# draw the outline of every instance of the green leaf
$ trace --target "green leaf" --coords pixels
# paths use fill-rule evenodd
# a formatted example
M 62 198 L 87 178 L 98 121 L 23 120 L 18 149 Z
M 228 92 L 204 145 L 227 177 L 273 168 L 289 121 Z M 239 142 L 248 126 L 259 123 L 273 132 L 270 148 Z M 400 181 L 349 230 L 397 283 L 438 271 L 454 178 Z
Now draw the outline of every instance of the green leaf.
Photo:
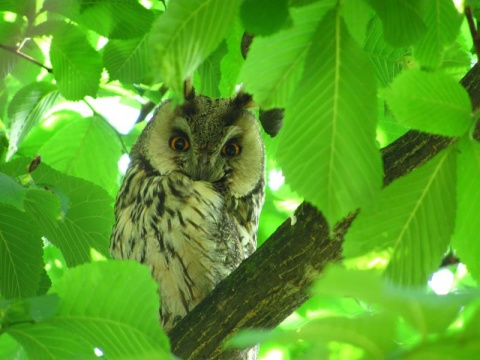
M 31 62 L 23 60 L 19 60 L 12 71 L 12 75 L 17 79 L 23 84 L 36 83 L 37 79 L 43 70 L 40 66 Z M 22 53 L 27 55 L 39 62 L 39 63 L 44 64 L 45 62 L 45 55 L 42 50 L 38 45 L 36 41 L 30 40 L 24 44 L 21 50 Z
M 219 46 L 199 67 L 196 73 L 197 76 L 194 79 L 194 87 L 200 94 L 214 98 L 218 98 L 221 97 L 219 86 L 222 74 L 220 67 L 223 58 L 227 52 L 227 45 L 225 41 L 222 41 Z
M 81 100 L 87 95 L 95 97 L 98 89 L 101 72 L 103 67 L 100 54 L 90 45 L 84 32 L 78 27 L 70 25 L 63 27 L 63 30 L 55 34 L 52 40 L 50 50 L 50 58 L 54 70 L 53 72 L 59 90 L 64 97 L 68 100 Z
M 241 331 L 232 338 L 228 340 L 226 347 L 237 347 L 241 348 L 250 346 L 267 341 L 274 341 L 284 346 L 295 343 L 312 344 L 317 345 L 322 344 L 326 344 L 332 341 L 351 344 L 363 349 L 368 355 L 368 359 L 384 359 L 384 353 L 394 347 L 394 337 L 395 325 L 393 317 L 384 314 L 380 315 L 365 315 L 354 318 L 338 317 L 334 317 L 314 319 L 291 330 L 283 331 L 279 328 L 272 331 L 251 330 Z M 306 351 L 303 358 L 316 358 Z
M 289 15 L 288 0 L 244 0 L 241 5 L 240 10 L 240 17 L 244 27 L 247 32 L 255 35 L 264 36 L 270 35 L 276 32 L 286 25 Z
M 401 48 L 395 48 L 386 42 L 383 36 L 380 19 L 376 16 L 370 23 L 367 32 L 364 48 L 364 50 L 373 65 L 374 71 L 381 87 L 386 87 L 403 68 L 402 59 L 406 53 L 406 50 Z
M 280 134 L 280 147 L 282 151 L 278 153 L 278 159 L 287 180 L 295 191 L 318 207 L 323 213 L 331 226 L 355 209 L 372 201 L 380 189 L 382 181 L 382 172 L 380 154 L 375 144 L 376 108 L 376 93 L 375 80 L 371 64 L 362 51 L 349 35 L 345 25 L 338 12 L 334 9 L 328 13 L 319 24 L 312 40 L 312 44 L 306 59 L 304 74 L 295 92 L 286 108 L 284 128 Z
M 17 300 L 0 302 L 3 308 L 2 311 L 2 318 L 0 318 L 3 327 L 6 328 L 13 326 L 20 323 L 31 322 L 40 322 L 48 319 L 57 314 L 59 307 L 59 299 L 57 295 L 53 294 L 21 299 Z
M 236 84 L 240 81 L 238 78 L 240 71 L 244 63 L 243 57 L 239 48 L 243 37 L 244 31 L 239 19 L 236 19 L 225 39 L 227 48 L 227 52 L 221 61 L 220 67 L 221 73 L 219 88 L 221 97 L 227 97 L 234 93 Z
M 366 38 L 368 25 L 370 21 L 374 15 L 374 11 L 372 9 L 365 1 L 351 0 L 344 0 L 341 9 L 342 15 L 351 36 L 356 40 L 359 45 L 363 46 L 365 42 Z
M 255 38 L 252 44 L 246 61 L 239 76 L 240 80 L 244 82 L 246 90 L 253 94 L 256 102 L 264 109 L 280 107 L 285 107 L 302 75 L 304 61 L 312 41 L 312 37 L 319 22 L 325 13 L 333 7 L 334 0 L 320 2 L 297 9 L 291 9 L 291 15 L 294 26 L 282 31 L 267 38 Z
M 48 291 L 52 285 L 52 281 L 49 276 L 45 268 L 43 268 L 40 275 L 39 287 L 37 293 L 38 296 L 45 295 Z
M 116 133 L 106 121 L 99 116 L 83 118 L 77 113 L 76 117 L 70 118 L 68 124 L 57 130 L 53 136 L 46 140 L 36 153 L 41 155 L 42 161 L 65 174 L 80 177 L 90 181 L 106 189 L 111 195 L 115 195 L 117 188 L 118 161 L 122 154 L 122 145 Z
M 25 23 L 20 16 L 13 22 L 4 21 L 4 20 L 0 18 L 0 43 L 7 46 L 11 48 L 15 48 L 18 39 L 22 37 L 23 29 Z M 18 62 L 19 57 L 12 53 L 4 49 L 0 49 L 2 55 L 0 57 L 0 80 L 3 80 L 14 68 Z
M 33 200 L 25 204 L 27 211 L 33 214 L 45 237 L 61 250 L 68 266 L 74 266 L 91 260 L 91 247 L 108 258 L 109 254 L 109 239 L 113 222 L 113 210 L 112 205 L 113 199 L 101 188 L 88 181 L 63 174 L 52 169 L 41 163 L 38 168 L 31 174 L 37 185 L 45 186 L 56 195 L 55 198 L 68 199 L 68 206 L 62 205 L 62 220 L 52 221 L 50 216 L 46 213 L 45 209 L 51 208 L 50 200 L 46 198 Z
M 140 38 L 124 40 L 109 40 L 104 49 L 103 59 L 105 66 L 109 73 L 110 80 L 114 80 L 117 79 L 127 84 L 140 83 L 149 73 L 148 59 L 149 55 L 147 37 L 146 35 Z
M 40 279 L 40 275 L 43 264 L 41 234 L 38 228 L 33 224 L 30 216 L 14 208 L 0 204 L 0 292 L 2 296 L 9 299 L 32 296 L 36 294 Z
M 480 179 L 480 145 L 476 140 L 465 138 L 459 142 L 459 151 L 457 155 L 457 216 L 455 226 L 455 233 L 452 240 L 452 244 L 461 260 L 467 267 L 469 271 L 476 280 L 480 282 L 480 264 L 478 260 L 478 254 L 480 254 L 480 234 L 478 230 L 478 214 L 480 214 L 480 194 L 478 190 L 478 179 Z
M 88 342 L 65 329 L 54 327 L 44 323 L 38 324 L 23 324 L 10 328 L 7 333 L 19 343 L 23 346 L 30 359 L 48 360 L 61 359 L 98 359 L 94 353 L 94 347 Z
M 437 68 L 441 63 L 445 48 L 454 42 L 459 32 L 462 21 L 462 16 L 458 12 L 454 5 L 453 1 L 446 1 L 438 0 L 436 1 L 427 1 L 425 11 L 425 22 L 427 26 L 427 30 L 424 36 L 415 44 L 413 49 L 415 58 L 422 66 L 433 69 Z
M 10 121 L 10 127 L 9 148 L 7 158 L 9 158 L 15 153 L 22 142 L 27 135 L 36 124 L 41 121 L 48 110 L 54 105 L 58 97 L 58 93 L 55 86 L 50 83 L 44 82 L 37 82 L 25 86 L 15 93 L 8 107 L 8 117 Z
M 439 73 L 428 73 L 417 70 L 412 70 L 404 72 L 395 78 L 389 89 L 385 91 L 384 96 L 389 107 L 399 122 L 415 129 L 436 134 L 448 136 L 462 136 L 472 124 L 474 120 L 471 115 L 472 107 L 468 93 L 461 85 L 446 75 Z
M 0 172 L 0 203 L 6 205 L 10 205 L 20 210 L 24 209 L 23 202 L 27 189 L 18 183 L 14 178 Z
M 241 330 L 236 334 L 232 337 L 228 339 L 225 345 L 225 349 L 232 348 L 245 348 L 256 345 L 256 344 L 271 340 L 285 340 L 281 337 L 286 335 L 285 333 L 278 328 L 274 330 Z
M 24 0 L 20 1 L 16 0 L 0 0 L 0 11 L 8 11 L 16 13 L 20 15 L 25 15 L 28 19 L 33 19 L 35 15 L 36 0 Z
M 383 251 L 387 250 L 391 252 L 391 258 L 386 270 L 386 275 L 396 283 L 404 285 L 425 285 L 430 274 L 437 269 L 448 246 L 453 229 L 455 216 L 455 157 L 452 151 L 444 151 L 422 166 L 414 170 L 407 175 L 396 180 L 382 191 L 376 203 L 370 206 L 363 208 L 353 223 L 345 237 L 344 248 L 344 257 L 349 258 L 359 256 L 372 251 Z
M 8 334 L 5 333 L 0 336 L 0 358 L 3 359 L 29 360 L 22 346 L 14 339 Z
M 110 39 L 128 39 L 141 37 L 149 30 L 154 18 L 154 13 L 142 6 L 137 0 L 99 0 L 91 1 L 69 0 L 46 0 L 44 6 L 45 10 L 59 13 L 90 29 L 94 30 L 99 34 Z
M 426 293 L 423 288 L 407 288 L 392 284 L 371 271 L 348 270 L 337 266 L 330 266 L 322 277 L 315 283 L 312 290 L 313 294 L 319 294 L 352 297 L 358 300 L 366 302 L 370 305 L 380 305 L 386 313 L 392 316 L 401 316 L 424 337 L 432 333 L 441 332 L 447 329 L 466 305 L 477 299 L 479 294 L 478 290 L 455 294 L 441 295 Z M 375 307 L 376 312 L 381 310 Z
M 368 0 L 371 6 L 376 10 L 382 21 L 385 40 L 392 45 L 398 47 L 411 45 L 420 39 L 425 33 L 427 29 L 424 20 L 424 14 L 425 0 Z
M 110 261 L 87 264 L 66 271 L 62 279 L 53 285 L 51 292 L 57 293 L 62 299 L 59 315 L 48 322 L 52 325 L 64 329 L 86 339 L 92 344 L 101 349 L 106 358 L 128 357 L 154 351 L 163 352 L 165 359 L 169 350 L 168 338 L 163 332 L 158 320 L 159 299 L 157 293 L 157 284 L 152 278 L 148 267 L 135 262 L 125 261 Z
M 413 348 L 409 351 L 402 352 L 401 357 L 402 360 L 423 360 L 427 359 L 444 360 L 471 359 L 477 358 L 480 354 L 480 350 L 478 346 L 478 338 L 466 339 L 461 338 L 451 340 L 439 337 L 434 343 L 425 343 Z
M 225 1 L 221 0 L 178 0 L 171 3 L 163 15 L 159 17 L 152 27 L 150 39 L 150 45 L 153 50 L 152 57 L 153 61 L 152 65 L 154 71 L 158 71 L 166 84 L 178 95 L 183 93 L 183 83 L 185 79 L 191 76 L 196 69 L 217 47 L 228 32 L 238 10 L 241 2 L 240 0 Z
M 365 315 L 354 318 L 336 317 L 317 319 L 308 323 L 299 329 L 300 339 L 317 343 L 325 343 L 329 341 L 334 341 L 351 344 L 360 348 L 366 352 L 366 358 L 373 359 L 384 359 L 384 353 L 388 350 L 394 348 L 394 336 L 395 334 L 394 317 L 383 314 L 378 315 Z

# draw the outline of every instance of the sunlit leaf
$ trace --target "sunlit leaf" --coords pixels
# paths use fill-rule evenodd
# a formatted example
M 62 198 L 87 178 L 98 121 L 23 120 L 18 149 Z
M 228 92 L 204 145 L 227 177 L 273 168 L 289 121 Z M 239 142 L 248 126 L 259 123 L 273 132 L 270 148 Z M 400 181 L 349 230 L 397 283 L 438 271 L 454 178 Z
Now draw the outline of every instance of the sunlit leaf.
M 23 202 L 27 189 L 21 185 L 13 178 L 5 174 L 0 173 L 0 203 L 13 206 L 21 211 L 23 208 Z
M 119 261 L 111 261 L 87 264 L 66 271 L 62 279 L 53 286 L 51 292 L 58 294 L 62 299 L 58 316 L 50 320 L 49 324 L 76 334 L 102 350 L 105 356 L 109 358 L 140 354 L 152 351 L 163 352 L 166 359 L 169 352 L 168 339 L 161 329 L 158 319 L 158 312 L 159 300 L 157 293 L 157 285 L 151 276 L 148 267 L 135 262 Z
M 460 141 L 459 146 L 459 151 L 457 155 L 457 216 L 455 226 L 455 234 L 452 241 L 455 249 L 462 262 L 467 266 L 469 271 L 476 280 L 480 282 L 480 263 L 477 256 L 480 252 L 480 233 L 478 230 L 478 214 L 480 214 L 480 193 L 478 190 L 478 184 L 480 177 L 480 144 L 476 141 L 465 138 Z
M 194 70 L 215 50 L 221 41 L 226 35 L 240 6 L 241 0 L 224 1 L 220 0 L 178 0 L 171 3 L 163 15 L 159 17 L 152 27 L 150 42 L 152 49 L 152 65 L 154 69 L 159 71 L 161 76 L 167 85 L 173 89 L 177 95 L 183 93 L 183 83 L 185 79 L 193 75 Z
M 422 360 L 427 359 L 446 360 L 469 359 L 476 359 L 480 354 L 480 349 L 478 345 L 478 338 L 467 338 L 467 339 L 460 337 L 456 339 L 446 339 L 441 337 L 430 343 L 425 343 L 408 350 L 401 354 L 402 360 Z
M 435 1 L 427 1 L 425 11 L 425 22 L 427 26 L 427 30 L 424 36 L 419 41 L 415 43 L 414 50 L 414 55 L 417 61 L 423 66 L 429 68 L 435 68 L 439 66 L 442 60 L 443 54 L 446 46 L 451 45 L 455 40 L 458 34 L 462 20 L 462 16 L 458 12 L 453 2 L 448 0 L 446 1 L 439 0 Z
M 384 87 L 388 85 L 398 73 L 402 70 L 403 66 L 402 60 L 403 56 L 406 52 L 406 50 L 401 48 L 396 48 L 386 43 L 382 32 L 380 19 L 376 16 L 370 23 L 367 32 L 364 48 L 365 51 L 373 65 L 376 76 L 381 86 Z
M 382 191 L 375 205 L 364 207 L 353 223 L 345 237 L 344 250 L 344 255 L 348 258 L 362 255 L 370 251 L 390 250 L 392 253 L 390 262 L 386 270 L 386 275 L 395 282 L 404 285 L 424 285 L 431 273 L 437 269 L 446 250 L 453 231 L 455 215 L 455 157 L 452 151 L 444 151 L 424 165 L 408 174 L 396 180 Z
M 472 107 L 470 99 L 466 90 L 454 80 L 447 76 L 440 73 L 429 73 L 416 70 L 406 71 L 395 78 L 390 87 L 384 94 L 388 105 L 399 122 L 418 130 L 446 136 L 459 136 L 464 134 L 474 121 L 471 115 Z
M 55 70 L 54 75 L 59 90 L 64 97 L 68 100 L 81 100 L 87 95 L 95 97 L 99 84 L 102 67 L 101 55 L 89 44 L 85 33 L 81 31 L 79 27 L 70 26 L 64 26 L 63 30 L 56 33 L 52 40 L 50 50 L 50 57 L 52 65 Z
M 244 27 L 247 32 L 255 35 L 264 36 L 271 35 L 286 25 L 289 15 L 288 0 L 244 0 L 240 8 L 240 17 Z
M 110 40 L 105 47 L 103 56 L 104 64 L 109 73 L 111 81 L 117 79 L 126 83 L 140 83 L 149 73 L 148 59 L 149 47 L 148 49 L 147 35 L 143 36 L 145 37 L 125 40 Z
M 13 69 L 11 74 L 23 84 L 36 83 L 37 79 L 43 70 L 40 66 L 31 62 L 24 60 L 18 61 L 16 65 Z M 22 48 L 21 47 L 21 52 L 31 57 L 37 61 L 42 64 L 45 63 L 45 55 L 42 50 L 39 46 L 36 41 L 32 40 L 26 42 Z
M 0 11 L 8 11 L 16 13 L 20 15 L 24 15 L 32 20 L 35 14 L 36 0 L 24 0 L 20 1 L 16 0 L 0 0 Z
M 106 121 L 99 116 L 84 118 L 77 115 L 69 120 L 68 124 L 56 131 L 54 135 L 44 142 L 42 146 L 35 152 L 42 156 L 42 161 L 51 166 L 55 169 L 69 175 L 77 176 L 90 181 L 104 188 L 114 197 L 117 186 L 117 177 L 118 161 L 122 153 L 122 145 L 116 133 Z
M 9 206 L 4 205 L 0 205 L 0 293 L 6 298 L 16 298 L 34 296 L 38 288 L 42 266 L 43 266 L 41 233 L 32 221 L 31 217 L 21 211 Z
M 194 79 L 194 84 L 195 90 L 204 95 L 214 98 L 221 97 L 219 86 L 221 78 L 221 72 L 220 65 L 223 58 L 227 52 L 227 45 L 224 40 L 219 46 L 199 67 L 197 71 L 197 75 Z
M 417 41 L 426 32 L 427 28 L 424 21 L 424 8 L 425 0 L 368 0 L 371 6 L 375 9 L 382 20 L 384 36 L 389 43 L 395 46 L 405 46 L 410 45 Z
M 35 182 L 49 188 L 59 196 L 68 199 L 68 206 L 60 222 L 49 222 L 45 215 L 45 205 L 39 202 L 29 204 L 29 211 L 35 214 L 45 236 L 54 244 L 61 249 L 66 261 L 70 267 L 91 260 L 90 248 L 94 248 L 103 255 L 109 256 L 109 240 L 113 219 L 112 199 L 103 189 L 88 181 L 65 175 L 41 164 L 33 174 Z
M 351 344 L 363 349 L 368 355 L 368 359 L 384 359 L 383 354 L 390 349 L 394 347 L 394 317 L 386 315 L 366 315 L 354 318 L 334 317 L 314 319 L 298 327 L 297 329 L 286 331 L 277 330 L 271 331 L 249 330 L 243 331 L 229 340 L 227 344 L 228 347 L 238 347 L 242 348 L 254 345 L 259 342 L 271 341 L 273 340 L 280 344 L 285 345 L 299 342 L 313 344 L 317 345 L 322 343 L 326 344 L 332 341 Z
M 16 340 L 6 333 L 0 336 L 0 358 L 4 359 L 27 360 L 29 360 L 23 348 Z
M 44 323 L 38 324 L 22 324 L 8 329 L 8 334 L 23 346 L 30 359 L 46 359 L 50 360 L 57 359 L 98 359 L 94 353 L 94 347 L 88 342 L 65 329 L 57 328 Z
M 36 124 L 42 120 L 47 111 L 49 111 L 56 101 L 58 96 L 58 92 L 53 84 L 46 82 L 35 82 L 22 88 L 15 94 L 10 103 L 8 109 L 8 115 L 10 122 L 10 129 L 9 148 L 7 157 L 11 157 L 17 150 L 23 140 Z
M 280 134 L 281 150 L 278 154 L 278 160 L 283 170 L 288 183 L 303 197 L 318 207 L 332 225 L 355 209 L 372 201 L 381 187 L 382 175 L 380 156 L 375 143 L 376 110 L 375 79 L 370 62 L 350 36 L 338 12 L 334 9 L 326 14 L 312 38 L 312 44 L 306 59 L 304 74 L 285 111 L 285 125 Z
M 84 1 L 72 0 L 46 0 L 44 6 L 46 10 L 59 13 L 86 27 L 91 29 L 102 35 L 111 39 L 129 39 L 139 37 L 146 33 L 149 29 L 154 17 L 152 12 L 145 8 L 137 0 L 117 0 L 113 1 L 109 0 Z
M 256 102 L 265 109 L 280 107 L 285 107 L 302 75 L 304 61 L 312 41 L 312 37 L 319 22 L 323 16 L 335 3 L 331 1 L 324 1 L 300 8 L 291 10 L 292 21 L 294 25 L 269 37 L 261 38 L 255 38 L 252 44 L 246 61 L 239 76 L 240 80 L 244 83 L 247 90 L 253 94 Z
M 244 80 L 237 78 L 244 63 L 241 51 L 239 51 L 239 44 L 241 44 L 244 33 L 244 30 L 239 19 L 237 19 L 232 25 L 227 35 L 225 40 L 227 48 L 227 52 L 223 57 L 220 64 L 221 76 L 219 86 L 220 93 L 222 97 L 227 97 L 232 95 L 235 91 L 235 86 Z
M 342 14 L 350 34 L 357 42 L 359 45 L 363 46 L 366 38 L 368 25 L 370 21 L 374 15 L 374 11 L 365 1 L 351 0 L 343 1 L 341 9 Z
M 424 336 L 432 333 L 444 331 L 453 322 L 464 307 L 479 297 L 479 290 L 447 295 L 438 295 L 426 292 L 424 288 L 418 287 L 409 288 L 393 284 L 371 271 L 348 270 L 337 266 L 331 266 L 315 284 L 311 293 L 333 296 L 350 297 L 365 302 L 369 305 L 380 305 L 370 308 L 377 312 L 385 311 L 392 316 L 401 316 L 417 331 Z
M 26 298 L 8 301 L 3 301 L 2 317 L 0 320 L 4 325 L 6 327 L 13 326 L 20 323 L 33 322 L 37 323 L 48 319 L 57 314 L 59 307 L 59 299 L 57 295 L 53 294 Z
M 68 266 L 74 266 L 91 260 L 91 247 L 108 258 L 109 254 L 109 240 L 113 222 L 113 200 L 104 189 L 88 181 L 61 173 L 42 163 L 31 174 L 36 185 L 44 190 L 46 194 L 41 195 L 36 192 L 28 191 L 25 203 L 26 211 L 33 216 L 32 222 L 41 229 L 41 234 L 61 250 Z M 23 175 L 29 162 L 25 157 L 1 166 L 3 171 L 9 175 L 19 176 Z M 59 204 L 60 210 L 54 208 L 53 204 Z

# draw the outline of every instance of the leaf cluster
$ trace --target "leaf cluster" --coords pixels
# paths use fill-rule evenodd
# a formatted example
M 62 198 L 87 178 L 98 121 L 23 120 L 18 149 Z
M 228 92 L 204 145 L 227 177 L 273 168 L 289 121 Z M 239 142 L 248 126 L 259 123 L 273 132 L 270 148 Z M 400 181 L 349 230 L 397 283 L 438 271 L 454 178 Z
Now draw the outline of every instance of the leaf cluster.
M 360 211 L 344 239 L 343 252 L 346 267 L 377 270 L 383 273 L 383 281 L 353 272 L 332 272 L 317 293 L 338 296 L 345 293 L 375 307 L 373 311 L 363 311 L 355 318 L 312 319 L 290 331 L 266 335 L 269 343 L 307 341 L 323 358 L 333 344 L 346 342 L 364 350 L 365 356 L 378 357 L 398 351 L 402 356 L 420 357 L 418 351 L 442 352 L 441 339 L 454 344 L 448 351 L 479 351 L 475 348 L 460 349 L 458 343 L 479 337 L 472 322 L 479 317 L 472 295 L 440 297 L 424 293 L 427 282 L 449 252 L 466 266 L 473 285 L 480 280 L 480 238 L 476 224 L 479 212 L 480 147 L 472 132 L 479 118 L 466 90 L 457 82 L 471 66 L 473 41 L 466 22 L 452 1 L 406 0 L 173 0 L 166 2 L 151 0 L 0 0 L 0 342 L 1 356 L 44 358 L 95 357 L 95 350 L 112 359 L 169 355 L 168 341 L 157 324 L 158 299 L 147 269 L 139 265 L 106 261 L 113 218 L 113 200 L 120 183 L 119 159 L 128 152 L 144 125 L 142 121 L 165 94 L 181 102 L 185 79 L 192 79 L 197 92 L 213 97 L 229 97 L 240 82 L 262 110 L 285 108 L 284 127 L 276 139 L 265 138 L 268 152 L 267 169 L 270 179 L 259 232 L 260 243 L 271 234 L 302 197 L 319 209 L 327 220 L 333 235 L 337 222 Z M 380 150 L 411 129 L 456 139 L 453 145 L 391 184 L 384 184 Z M 244 32 L 255 36 L 245 60 L 242 56 L 241 45 Z M 417 342 L 410 342 L 396 329 L 404 321 L 413 331 Z M 451 330 L 466 306 L 473 314 L 459 330 Z M 476 17 L 480 5 L 471 0 L 468 4 Z M 309 308 L 311 313 L 326 303 L 313 301 Z M 434 325 L 436 310 L 448 313 Z M 316 333 L 324 333 L 326 341 L 316 342 Z M 357 277 L 365 292 L 349 280 Z M 284 174 L 287 185 L 274 185 Z M 413 315 L 404 309 L 414 306 L 418 312 Z M 326 285 L 334 283 L 339 287 L 337 293 Z M 400 339 L 396 348 L 392 339 Z M 411 343 L 417 347 L 409 353 Z

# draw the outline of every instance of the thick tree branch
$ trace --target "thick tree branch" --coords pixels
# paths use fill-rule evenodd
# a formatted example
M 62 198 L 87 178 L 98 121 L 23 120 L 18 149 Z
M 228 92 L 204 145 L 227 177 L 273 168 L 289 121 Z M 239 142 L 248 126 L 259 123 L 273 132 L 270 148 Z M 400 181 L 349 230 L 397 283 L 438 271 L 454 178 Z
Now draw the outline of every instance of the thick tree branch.
M 213 292 L 190 313 L 170 332 L 172 351 L 182 359 L 235 359 L 239 355 L 238 351 L 223 351 L 222 346 L 226 339 L 241 328 L 273 328 L 281 322 L 309 297 L 307 291 L 312 283 L 322 272 L 326 265 L 340 260 L 343 237 L 354 218 L 355 214 L 340 222 L 334 232 L 334 239 L 329 239 L 328 226 L 323 216 L 312 206 L 304 202 L 296 211 L 294 217 L 286 220 L 264 244 L 234 272 L 217 286 Z M 424 163 L 453 143 L 455 139 L 410 131 L 382 151 L 385 171 L 384 184 L 388 185 L 392 181 Z M 480 69 L 476 65 L 461 82 L 468 90 L 475 108 L 480 104 Z M 476 138 L 480 132 L 477 125 Z

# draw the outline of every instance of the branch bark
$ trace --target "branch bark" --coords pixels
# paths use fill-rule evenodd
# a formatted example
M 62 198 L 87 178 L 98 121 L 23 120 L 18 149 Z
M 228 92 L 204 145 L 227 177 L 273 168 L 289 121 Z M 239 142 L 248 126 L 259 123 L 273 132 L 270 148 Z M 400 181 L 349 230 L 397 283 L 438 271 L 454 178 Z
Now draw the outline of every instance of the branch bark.
M 183 359 L 238 359 L 242 352 L 238 350 L 223 351 L 222 347 L 226 339 L 242 328 L 274 328 L 304 302 L 308 299 L 308 289 L 314 280 L 319 277 L 326 265 L 341 260 L 342 243 L 343 237 L 357 213 L 352 214 L 337 225 L 333 233 L 333 239 L 329 238 L 328 226 L 324 218 L 315 207 L 305 202 L 295 211 L 294 216 L 286 220 L 264 244 L 234 272 L 217 286 L 214 291 L 180 322 L 169 334 L 173 353 Z M 431 135 L 414 131 L 409 132 L 387 147 L 382 150 L 385 174 L 384 179 L 385 186 L 431 159 L 439 152 L 454 143 L 457 139 Z M 478 108 L 480 101 L 480 67 L 476 65 L 466 75 L 461 82 L 469 92 L 474 108 Z M 480 140 L 480 127 L 478 123 L 474 136 Z

